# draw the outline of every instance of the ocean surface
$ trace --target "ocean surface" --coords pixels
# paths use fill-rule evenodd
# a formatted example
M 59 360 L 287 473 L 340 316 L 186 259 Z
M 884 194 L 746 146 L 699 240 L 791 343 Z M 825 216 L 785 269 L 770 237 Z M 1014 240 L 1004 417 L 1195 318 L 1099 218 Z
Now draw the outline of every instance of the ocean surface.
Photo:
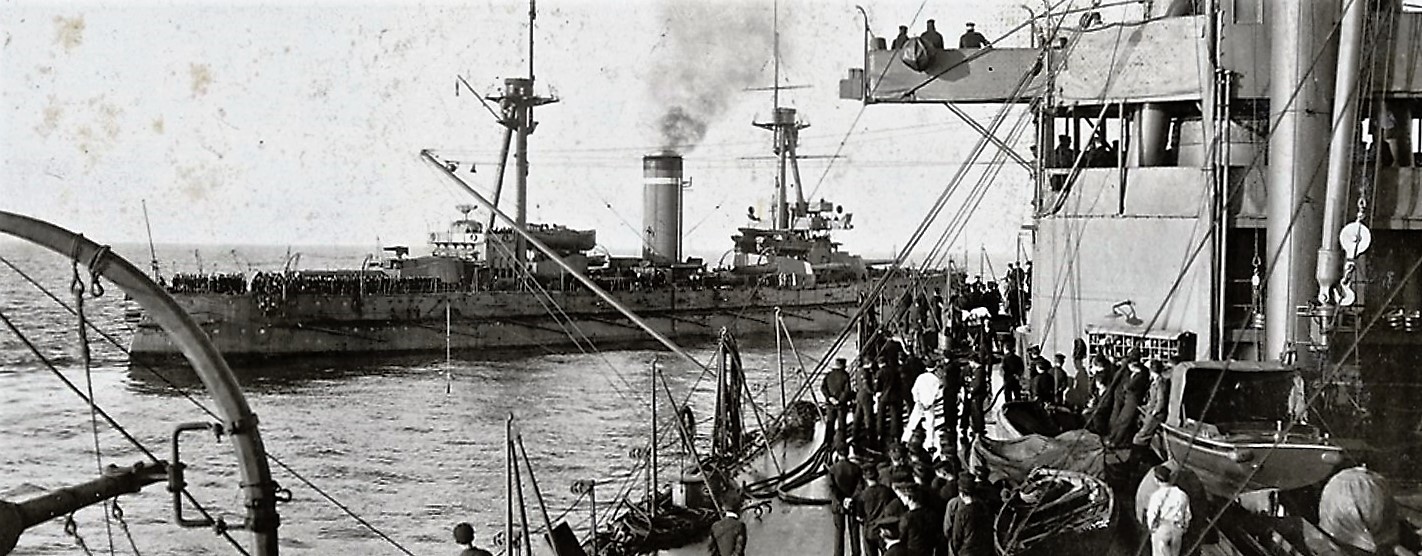
M 643 489 L 631 452 L 650 441 L 651 367 L 656 362 L 675 397 L 688 398 L 699 420 L 709 419 L 714 402 L 713 379 L 665 350 L 643 349 L 586 353 L 532 352 L 488 354 L 457 353 L 448 364 L 442 354 L 376 359 L 364 357 L 278 361 L 234 368 L 260 423 L 267 451 L 414 554 L 456 554 L 450 530 L 463 520 L 476 526 L 476 543 L 487 548 L 503 528 L 505 463 L 502 448 L 507 418 L 513 414 L 550 512 L 556 518 L 578 498 L 569 491 L 574 480 L 596 479 L 599 510 L 623 488 Z M 98 476 L 98 465 L 130 465 L 145 458 L 101 419 L 96 457 L 89 408 L 8 329 L 0 331 L 0 500 L 17 501 Z M 172 365 L 154 369 L 130 363 L 123 350 L 91 332 L 92 366 L 87 380 L 78 350 L 77 319 L 6 265 L 0 265 L 0 309 L 43 355 L 82 390 L 91 383 L 98 405 L 161 459 L 169 458 L 168 438 L 179 423 L 211 420 L 194 403 L 212 404 L 190 369 Z M 115 553 L 133 554 L 121 525 L 126 525 L 140 554 L 234 554 L 238 552 L 210 529 L 183 529 L 173 524 L 169 496 L 161 482 L 119 499 L 124 522 L 106 518 L 100 505 L 76 513 L 77 534 L 94 553 L 108 553 L 111 533 Z M 273 478 L 292 491 L 293 501 L 280 505 L 282 551 L 288 554 L 398 554 L 402 553 L 276 464 Z M 182 445 L 190 492 L 215 515 L 239 524 L 243 515 L 231 444 L 204 434 L 188 434 Z M 226 272 L 281 268 L 289 253 L 282 247 L 158 246 L 163 273 L 204 270 Z M 72 307 L 71 262 L 64 256 L 8 239 L 0 243 L 0 255 Z M 747 375 L 758 404 L 777 414 L 780 405 L 775 340 L 771 338 L 740 338 Z M 110 283 L 105 296 L 85 299 L 84 313 L 125 348 L 132 332 L 124 313 L 137 307 Z M 82 553 L 59 519 L 28 530 L 14 554 L 37 555 Z M 299 268 L 357 268 L 365 252 L 357 248 L 302 248 Z M 806 368 L 811 368 L 830 346 L 833 337 L 794 338 Z M 150 259 L 147 247 L 118 245 L 115 250 L 143 269 Z M 585 502 L 566 516 L 580 532 L 587 526 L 588 508 Z M 684 346 L 703 363 L 712 363 L 713 343 Z M 789 389 L 798 384 L 794 353 L 784 353 Z M 676 456 L 663 456 L 662 482 L 675 478 Z M 674 444 L 669 423 L 662 424 L 663 444 Z M 249 533 L 233 531 L 240 543 L 249 544 Z M 542 523 L 530 498 L 530 521 Z M 659 402 L 663 416 L 670 414 L 664 394 Z M 711 429 L 708 421 L 697 428 L 703 438 Z

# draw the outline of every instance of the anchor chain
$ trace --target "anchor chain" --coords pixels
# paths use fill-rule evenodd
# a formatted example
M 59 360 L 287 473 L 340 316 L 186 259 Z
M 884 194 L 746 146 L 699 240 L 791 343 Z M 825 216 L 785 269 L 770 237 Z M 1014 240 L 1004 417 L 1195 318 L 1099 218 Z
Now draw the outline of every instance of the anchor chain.
M 93 552 L 88 547 L 83 538 L 79 535 L 77 525 L 74 519 L 73 513 L 66 515 L 63 526 L 64 533 L 71 537 L 79 548 L 88 556 L 93 556 Z
M 123 533 L 127 539 L 133 553 L 137 556 L 141 556 L 141 553 L 135 542 L 128 525 L 124 517 L 124 512 L 117 497 L 112 500 L 110 512 L 114 520 L 117 521 Z

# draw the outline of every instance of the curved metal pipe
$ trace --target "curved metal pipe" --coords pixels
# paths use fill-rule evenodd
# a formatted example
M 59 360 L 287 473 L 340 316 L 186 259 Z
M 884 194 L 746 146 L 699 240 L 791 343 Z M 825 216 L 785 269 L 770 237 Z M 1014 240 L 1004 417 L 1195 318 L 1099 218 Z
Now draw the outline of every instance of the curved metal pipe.
M 1335 306 L 1335 292 L 1341 280 L 1343 259 L 1337 238 L 1347 214 L 1347 187 L 1350 175 L 1354 169 L 1353 152 L 1356 144 L 1354 132 L 1357 126 L 1359 108 L 1364 96 L 1360 88 L 1361 68 L 1360 64 L 1364 9 L 1365 3 L 1361 0 L 1347 0 L 1341 24 L 1339 55 L 1337 65 L 1337 78 L 1334 89 L 1335 102 L 1332 113 L 1334 128 L 1331 135 L 1321 240 L 1315 275 L 1318 282 L 1318 300 L 1326 306 Z
M 24 239 L 67 257 L 93 263 L 91 270 L 108 279 L 134 298 L 169 335 L 187 359 L 213 399 L 236 453 L 247 514 L 245 527 L 254 532 L 254 555 L 274 556 L 278 553 L 277 532 L 280 522 L 275 506 L 275 488 L 258 428 L 257 417 L 251 410 L 235 377 L 220 353 L 196 323 L 170 295 L 126 259 L 76 233 L 40 220 L 0 210 L 0 233 Z

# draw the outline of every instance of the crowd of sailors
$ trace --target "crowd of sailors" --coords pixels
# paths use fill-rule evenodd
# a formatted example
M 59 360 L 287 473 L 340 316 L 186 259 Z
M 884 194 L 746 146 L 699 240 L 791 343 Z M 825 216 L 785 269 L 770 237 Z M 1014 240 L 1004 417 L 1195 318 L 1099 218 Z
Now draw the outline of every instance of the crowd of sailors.
M 829 476 L 836 535 L 835 556 L 843 556 L 847 547 L 853 555 L 977 556 L 994 554 L 994 521 L 1008 487 L 1003 481 L 990 482 L 987 469 L 968 469 L 970 446 L 987 432 L 989 408 L 1003 402 L 1031 402 L 1053 411 L 1070 413 L 1111 447 L 1131 455 L 1121 465 L 1138 481 L 1148 473 L 1169 475 L 1147 445 L 1168 408 L 1168 362 L 1133 356 L 1114 358 L 1102 353 L 1088 358 L 1085 342 L 1078 341 L 1072 354 L 1043 355 L 1035 345 L 1019 351 L 1012 335 L 984 326 L 954 326 L 952 317 L 924 317 L 916 311 L 905 311 L 899 330 L 920 330 L 919 336 L 901 340 L 880 337 L 862 353 L 855 373 L 844 359 L 837 360 L 820 384 L 826 405 L 825 438 L 835 446 Z M 1173 539 L 1174 552 L 1166 550 L 1155 554 L 1177 554 L 1185 526 L 1175 518 L 1189 513 L 1188 500 L 1171 490 L 1163 501 L 1141 501 L 1158 517 L 1150 529 Z M 966 288 L 939 307 L 989 309 L 1002 300 L 995 283 Z M 1025 265 L 1010 272 L 1007 289 L 1026 290 Z M 945 346 L 920 339 L 937 336 Z M 1067 373 L 1068 360 L 1076 372 Z
M 421 293 L 433 293 L 451 291 L 455 287 L 437 277 L 396 277 L 377 272 L 293 272 L 255 272 L 250 275 L 235 273 L 194 274 L 182 273 L 171 275 L 167 285 L 169 291 L 176 293 L 207 293 L 231 295 L 257 294 L 262 295 L 318 294 L 331 295 L 347 295 Z

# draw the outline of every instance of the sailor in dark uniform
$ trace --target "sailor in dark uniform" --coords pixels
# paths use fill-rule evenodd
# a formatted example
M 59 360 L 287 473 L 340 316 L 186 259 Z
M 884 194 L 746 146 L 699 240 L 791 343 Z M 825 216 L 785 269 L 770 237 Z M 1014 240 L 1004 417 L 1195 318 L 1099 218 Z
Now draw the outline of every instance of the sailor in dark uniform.
M 899 533 L 906 554 L 918 556 L 928 556 L 933 554 L 940 535 L 938 523 L 934 523 L 930 510 L 924 506 L 924 497 L 920 486 L 911 484 L 896 484 L 893 489 L 908 510 L 899 519 Z
M 980 355 L 975 359 L 971 360 L 969 365 L 971 375 L 968 394 L 969 398 L 966 409 L 970 420 L 971 430 L 974 436 L 981 436 L 985 431 L 985 413 L 988 400 L 990 379 L 989 377 L 991 360 L 990 356 Z
M 843 556 L 846 539 L 854 556 L 861 556 L 860 548 L 859 529 L 855 515 L 854 496 L 860 488 L 862 479 L 860 467 L 848 460 L 848 445 L 841 444 L 835 447 L 835 462 L 828 468 L 829 485 L 832 501 L 831 509 L 834 519 L 836 536 L 834 556 Z
M 860 467 L 864 485 L 854 497 L 854 505 L 858 508 L 862 531 L 865 556 L 879 556 L 882 542 L 878 528 L 874 524 L 886 516 L 892 503 L 898 502 L 896 496 L 890 488 L 881 483 L 878 470 L 873 464 L 865 464 Z
M 908 35 L 909 26 L 898 26 L 899 33 L 893 40 L 891 44 L 892 49 L 897 50 L 905 46 L 911 38 Z
M 855 399 L 854 419 L 855 439 L 857 447 L 878 452 L 882 451 L 879 442 L 878 427 L 874 401 L 875 391 L 875 370 L 872 364 L 863 362 L 860 366 L 860 380 Z
M 970 48 L 982 48 L 991 45 L 985 36 L 975 30 L 975 24 L 971 22 L 966 24 L 966 31 L 960 38 L 959 48 L 967 49 Z
M 959 479 L 959 496 L 948 505 L 943 521 L 943 531 L 950 554 L 957 556 L 993 556 L 994 551 L 992 515 L 986 501 L 981 499 L 982 489 L 977 486 L 975 478 L 969 473 Z
M 825 441 L 835 445 L 844 440 L 846 412 L 854 395 L 850 382 L 850 377 L 846 371 L 846 360 L 842 358 L 837 358 L 831 369 L 825 376 L 821 385 L 821 390 L 826 404 Z
M 933 51 L 944 50 L 944 40 L 942 36 L 936 29 L 936 21 L 931 19 L 926 21 L 926 31 L 921 34 L 920 37 L 924 44 Z
M 880 353 L 880 366 L 876 379 L 879 396 L 878 405 L 879 438 L 889 440 L 898 439 L 902 432 L 905 416 L 903 412 L 904 398 L 906 394 L 901 390 L 902 386 L 901 370 L 898 363 L 896 354 L 886 353 Z

